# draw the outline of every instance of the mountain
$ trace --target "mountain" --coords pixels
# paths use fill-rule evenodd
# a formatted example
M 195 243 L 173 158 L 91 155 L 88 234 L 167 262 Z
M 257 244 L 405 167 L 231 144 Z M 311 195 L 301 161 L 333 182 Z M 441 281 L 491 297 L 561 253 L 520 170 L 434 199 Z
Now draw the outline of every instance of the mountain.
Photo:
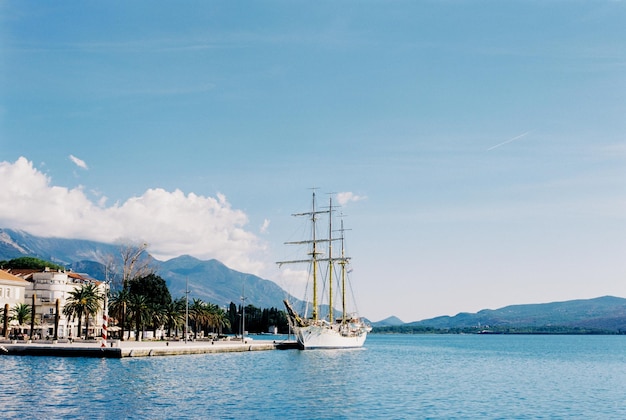
M 381 321 L 372 323 L 374 327 L 394 330 L 405 329 L 425 329 L 430 328 L 439 330 L 462 329 L 561 327 L 617 331 L 626 331 L 626 299 L 606 296 L 600 298 L 541 304 L 514 305 L 494 310 L 483 310 L 476 313 L 460 313 L 455 316 L 443 316 L 405 324 L 399 319 L 393 316 Z M 259 308 L 283 308 L 282 299 L 288 298 L 295 302 L 300 303 L 271 281 L 233 270 L 216 260 L 203 261 L 187 255 L 164 261 L 153 260 L 158 273 L 166 282 L 173 298 L 184 297 L 187 281 L 190 299 L 194 298 L 222 306 L 231 303 L 240 304 L 242 293 L 247 297 L 245 302 Z M 0 228 L 0 261 L 25 256 L 33 256 L 62 265 L 77 272 L 86 273 L 97 279 L 105 279 L 104 263 L 111 256 L 120 257 L 120 246 L 84 240 L 37 237 L 22 231 Z
M 383 320 L 375 322 L 370 323 L 374 327 L 395 326 L 404 325 L 405 323 L 401 320 L 395 316 L 391 316 Z
M 69 267 L 73 263 L 80 261 L 90 261 L 103 262 L 108 255 L 119 255 L 119 246 L 86 240 L 57 238 L 50 238 L 38 237 L 19 230 L 5 229 L 0 229 L 0 260 L 9 260 L 15 258 L 26 256 L 30 256 L 35 257 L 61 265 Z
M 538 304 L 514 305 L 494 310 L 482 310 L 476 313 L 460 313 L 453 317 L 443 316 L 410 323 L 405 325 L 415 327 L 427 327 L 439 329 L 486 328 L 557 327 L 612 330 L 617 331 L 626 331 L 626 299 L 612 296 L 605 296 L 592 299 Z
M 235 271 L 216 260 L 203 261 L 190 256 L 181 256 L 164 262 L 152 259 L 158 273 L 166 282 L 173 298 L 185 297 L 186 283 L 188 281 L 189 299 L 198 299 L 222 306 L 232 303 L 241 304 L 242 291 L 246 298 L 245 302 L 259 308 L 283 308 L 283 299 L 288 298 L 298 302 L 273 282 L 256 276 Z M 62 265 L 77 272 L 85 273 L 96 279 L 105 279 L 105 262 L 111 256 L 120 257 L 120 246 L 85 240 L 37 237 L 22 231 L 7 229 L 0 229 L 0 261 L 26 256 L 32 256 Z
M 159 275 L 165 279 L 171 294 L 173 298 L 185 296 L 186 281 L 188 281 L 189 298 L 200 298 L 205 301 L 221 305 L 232 303 L 240 304 L 242 295 L 246 298 L 245 302 L 259 308 L 267 308 L 274 307 L 282 309 L 283 305 L 282 301 L 286 298 L 294 299 L 278 286 L 272 282 L 250 274 L 243 273 L 233 270 L 216 260 L 203 261 L 190 256 L 185 255 L 163 262 L 159 264 Z

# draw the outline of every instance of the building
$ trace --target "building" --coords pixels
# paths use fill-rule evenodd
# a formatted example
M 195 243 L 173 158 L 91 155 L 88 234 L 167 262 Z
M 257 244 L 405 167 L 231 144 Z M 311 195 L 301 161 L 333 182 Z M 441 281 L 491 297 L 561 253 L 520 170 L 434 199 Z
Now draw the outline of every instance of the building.
M 24 302 L 25 290 L 29 283 L 22 278 L 3 270 L 0 270 L 0 305 L 3 309 L 8 303 L 9 308 L 13 308 L 16 304 Z
M 11 310 L 18 304 L 23 302 L 25 294 L 25 290 L 29 284 L 29 283 L 22 278 L 14 275 L 4 270 L 0 270 L 0 309 L 4 321 L 0 326 L 2 332 L 2 336 L 8 336 L 8 332 L 11 328 L 11 324 L 9 322 L 11 315 Z
M 23 302 L 30 305 L 35 294 L 35 327 L 34 332 L 42 338 L 53 337 L 57 304 L 58 299 L 59 317 L 58 338 L 86 336 L 95 338 L 101 336 L 103 319 L 102 309 L 94 318 L 90 317 L 89 324 L 89 331 L 86 331 L 86 324 L 83 317 L 82 326 L 83 332 L 78 333 L 78 319 L 69 319 L 63 315 L 63 309 L 71 292 L 87 283 L 95 283 L 100 294 L 105 294 L 105 283 L 92 279 L 85 275 L 68 271 L 46 269 L 42 271 L 16 269 L 11 271 L 26 280 Z

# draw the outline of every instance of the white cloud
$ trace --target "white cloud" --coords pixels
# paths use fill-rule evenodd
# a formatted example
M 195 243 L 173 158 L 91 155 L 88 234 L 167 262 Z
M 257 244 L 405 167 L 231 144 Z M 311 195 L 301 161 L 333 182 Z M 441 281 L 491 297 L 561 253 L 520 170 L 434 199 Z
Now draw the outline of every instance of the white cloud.
M 304 297 L 307 290 L 307 285 L 309 277 L 309 274 L 307 270 L 292 269 L 288 267 L 282 267 L 276 274 L 276 283 L 284 290 L 291 295 L 300 298 Z
M 70 154 L 69 157 L 70 160 L 77 166 L 83 169 L 87 170 L 88 168 L 86 162 L 81 159 L 78 158 L 73 155 Z
M 350 202 L 355 202 L 364 200 L 368 197 L 364 196 L 360 196 L 355 194 L 351 192 L 339 192 L 341 193 L 337 193 L 337 200 L 339 204 L 339 205 L 343 206 L 349 203 Z
M 260 232 L 264 234 L 265 233 L 267 233 L 270 223 L 271 222 L 267 219 L 265 219 L 260 229 Z
M 232 208 L 223 194 L 218 194 L 216 198 L 199 196 L 193 193 L 186 194 L 179 190 L 171 192 L 159 188 L 148 190 L 141 195 L 107 207 L 101 198 L 97 203 L 88 199 L 81 187 L 71 189 L 53 185 L 50 178 L 33 167 L 32 163 L 22 156 L 14 163 L 0 161 L 0 184 L 4 186 L 0 203 L 0 227 L 21 229 L 38 236 L 86 239 L 114 243 L 120 238 L 129 238 L 150 243 L 149 252 L 157 258 L 166 259 L 185 254 L 202 259 L 214 258 L 237 270 L 259 274 L 265 265 L 254 257 L 265 250 L 265 244 L 252 233 L 244 229 L 249 220 L 244 212 Z

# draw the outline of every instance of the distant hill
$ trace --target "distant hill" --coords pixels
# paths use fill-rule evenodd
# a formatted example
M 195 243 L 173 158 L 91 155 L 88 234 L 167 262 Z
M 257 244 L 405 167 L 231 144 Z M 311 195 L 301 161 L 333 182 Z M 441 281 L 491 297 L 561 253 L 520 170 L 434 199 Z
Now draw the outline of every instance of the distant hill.
M 612 331 L 626 331 L 626 299 L 606 296 L 600 298 L 541 304 L 515 305 L 493 310 L 483 310 L 476 313 L 461 313 L 455 316 L 443 316 L 405 324 L 394 316 L 371 324 L 378 330 L 401 332 L 458 330 L 469 329 L 473 331 L 501 331 L 524 328 L 546 329 L 550 331 L 560 328 Z M 288 298 L 294 301 L 297 309 L 301 302 L 295 299 L 273 282 L 256 276 L 235 271 L 216 260 L 203 261 L 190 256 L 181 256 L 167 261 L 153 261 L 158 268 L 157 273 L 165 280 L 173 298 L 183 297 L 185 293 L 185 283 L 188 282 L 189 298 L 195 298 L 221 306 L 241 302 L 242 290 L 245 294 L 246 302 L 260 308 L 283 308 L 282 299 Z M 78 272 L 85 273 L 97 279 L 105 279 L 103 263 L 111 256 L 120 257 L 120 246 L 84 240 L 37 237 L 22 231 L 0 228 L 0 261 L 26 256 L 36 257 L 59 264 Z
M 405 323 L 394 315 L 383 320 L 370 323 L 373 327 L 394 326 L 404 325 Z
M 459 329 L 468 328 L 485 329 L 489 328 L 556 327 L 626 331 L 626 299 L 612 296 L 604 296 L 599 298 L 540 304 L 514 305 L 494 310 L 483 310 L 476 313 L 460 313 L 455 316 L 443 316 L 410 323 L 404 325 L 412 327 L 422 327 L 440 329 Z
M 0 229 L 0 260 L 9 260 L 15 258 L 26 256 L 31 256 L 35 257 L 68 267 L 73 263 L 80 261 L 91 261 L 102 262 L 109 255 L 119 255 L 119 246 L 92 241 L 76 239 L 50 238 L 38 237 L 27 233 L 23 231 L 8 229 Z
M 190 256 L 181 256 L 164 262 L 153 260 L 158 273 L 166 282 L 173 298 L 185 297 L 185 284 L 188 282 L 190 300 L 194 298 L 222 306 L 232 303 L 241 304 L 242 291 L 246 294 L 246 304 L 251 304 L 259 308 L 275 307 L 283 310 L 282 300 L 288 298 L 295 302 L 299 302 L 274 283 L 256 276 L 235 271 L 216 260 L 203 261 Z M 105 280 L 105 269 L 103 263 L 111 256 L 118 258 L 120 254 L 120 246 L 84 240 L 37 237 L 22 231 L 7 229 L 0 229 L 0 260 L 8 260 L 24 256 L 32 256 L 62 265 L 77 272 L 85 273 L 96 279 Z
M 166 281 L 172 297 L 184 297 L 186 280 L 189 282 L 190 297 L 200 298 L 208 302 L 219 304 L 240 303 L 243 292 L 246 298 L 246 304 L 251 304 L 259 308 L 268 308 L 272 307 L 283 309 L 283 299 L 288 298 L 292 301 L 298 301 L 271 281 L 249 274 L 242 273 L 231 269 L 215 259 L 207 261 L 203 261 L 187 255 L 182 256 L 160 263 L 159 273 Z

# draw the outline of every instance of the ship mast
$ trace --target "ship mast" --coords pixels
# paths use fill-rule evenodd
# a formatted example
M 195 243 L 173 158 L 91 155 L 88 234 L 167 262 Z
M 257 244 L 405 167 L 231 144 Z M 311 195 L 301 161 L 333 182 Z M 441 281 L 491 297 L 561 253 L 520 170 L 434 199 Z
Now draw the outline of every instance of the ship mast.
M 328 250 L 328 256 L 329 278 L 329 322 L 333 323 L 333 274 L 334 264 L 332 254 L 332 216 L 332 195 L 329 199 L 329 217 Z
M 344 233 L 343 218 L 341 218 L 341 230 L 340 228 L 341 235 L 340 240 L 341 238 L 341 258 L 340 262 L 341 266 L 342 286 L 341 285 L 342 301 L 342 324 L 346 324 L 346 271 L 347 259 L 345 256 L 344 237 Z
M 312 198 L 312 210 L 308 212 L 292 214 L 292 216 L 310 216 L 311 220 L 312 234 L 312 239 L 310 240 L 291 242 L 285 242 L 285 244 L 312 244 L 311 252 L 309 253 L 310 259 L 286 261 L 278 262 L 278 265 L 297 263 L 310 263 L 312 269 L 313 291 L 312 314 L 312 318 L 315 322 L 319 319 L 318 300 L 318 276 L 319 256 L 323 253 L 318 250 L 318 243 L 326 241 L 317 239 L 316 232 L 317 215 L 330 212 L 326 210 L 322 211 L 316 210 L 316 196 L 315 191 L 313 191 Z
M 312 259 L 313 281 L 313 301 L 312 316 L 314 321 L 318 321 L 318 310 L 317 287 L 318 255 L 317 249 L 316 226 L 316 222 L 315 197 L 315 193 L 313 190 L 312 201 L 312 209 L 311 213 L 312 229 L 312 251 L 311 255 Z

